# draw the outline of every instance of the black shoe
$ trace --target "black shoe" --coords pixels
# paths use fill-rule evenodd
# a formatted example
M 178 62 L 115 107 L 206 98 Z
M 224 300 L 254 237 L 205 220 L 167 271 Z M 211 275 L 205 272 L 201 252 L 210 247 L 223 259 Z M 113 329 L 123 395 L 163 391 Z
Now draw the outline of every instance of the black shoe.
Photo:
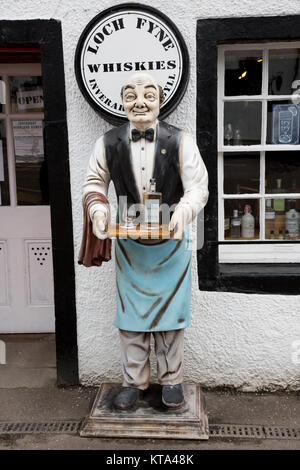
M 184 398 L 181 384 L 177 384 L 175 385 L 168 385 L 162 386 L 162 402 L 168 407 L 174 408 L 178 408 L 182 406 L 184 403 Z
M 118 409 L 122 410 L 126 410 L 130 408 L 136 403 L 140 396 L 141 392 L 141 390 L 137 388 L 129 387 L 122 387 L 122 389 L 115 398 L 114 401 L 114 406 Z

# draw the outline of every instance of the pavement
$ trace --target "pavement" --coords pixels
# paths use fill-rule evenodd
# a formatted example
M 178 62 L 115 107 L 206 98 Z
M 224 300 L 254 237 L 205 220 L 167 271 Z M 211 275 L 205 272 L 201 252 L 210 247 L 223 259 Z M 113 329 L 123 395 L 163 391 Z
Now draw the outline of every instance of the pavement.
M 77 387 L 59 388 L 56 385 L 55 352 L 55 335 L 0 335 L 0 339 L 6 343 L 7 365 L 0 365 L 0 421 L 19 422 L 34 422 L 60 420 L 81 420 L 89 414 L 98 387 Z M 59 449 L 71 450 L 75 449 L 116 451 L 121 450 L 154 450 L 192 451 L 197 452 L 204 450 L 289 450 L 300 450 L 300 440 L 233 438 L 219 438 L 213 437 L 208 441 L 156 439 L 82 438 L 77 435 L 61 434 L 40 434 L 4 435 L 0 436 L 0 450 Z M 223 390 L 204 390 L 209 418 L 209 424 L 251 424 L 283 427 L 300 428 L 300 393 L 241 393 Z

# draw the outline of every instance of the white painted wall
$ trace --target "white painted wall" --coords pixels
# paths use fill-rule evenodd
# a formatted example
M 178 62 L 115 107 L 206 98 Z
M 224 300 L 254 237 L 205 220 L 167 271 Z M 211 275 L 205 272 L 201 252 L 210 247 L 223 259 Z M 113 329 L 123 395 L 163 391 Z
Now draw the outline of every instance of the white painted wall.
M 225 293 L 199 292 L 197 285 L 196 263 L 194 258 L 192 310 L 192 324 L 186 331 L 185 362 L 185 377 L 187 381 L 199 382 L 207 386 L 232 386 L 247 390 L 288 388 L 297 389 L 300 385 L 300 364 L 292 364 L 293 341 L 300 340 L 300 298 L 296 296 L 254 295 Z M 106 0 L 53 0 L 49 3 L 43 0 L 0 0 L 0 19 L 56 18 L 62 22 L 64 51 L 72 194 L 75 253 L 79 248 L 82 227 L 81 188 L 90 152 L 97 137 L 111 127 L 96 115 L 81 95 L 76 82 L 74 72 L 74 53 L 79 36 L 86 25 L 97 13 L 118 2 Z M 100 268 L 84 268 L 76 265 L 76 291 L 80 380 L 84 384 L 95 384 L 105 380 L 121 380 L 121 372 L 117 329 L 112 326 L 115 306 L 114 265 L 113 261 Z M 191 76 L 189 86 L 184 98 L 174 113 L 169 117 L 168 121 L 195 134 L 196 114 L 196 20 L 203 18 L 300 14 L 300 0 L 286 0 L 282 3 L 271 0 L 153 0 L 150 4 L 165 13 L 180 29 L 188 46 L 191 62 Z

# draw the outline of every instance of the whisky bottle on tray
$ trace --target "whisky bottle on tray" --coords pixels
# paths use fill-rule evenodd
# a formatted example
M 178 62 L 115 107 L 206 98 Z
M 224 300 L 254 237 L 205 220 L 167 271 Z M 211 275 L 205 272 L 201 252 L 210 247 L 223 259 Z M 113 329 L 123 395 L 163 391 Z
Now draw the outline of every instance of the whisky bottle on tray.
M 162 221 L 161 207 L 162 201 L 162 193 L 156 191 L 156 182 L 155 178 L 150 178 L 150 190 L 145 192 L 143 197 L 144 201 L 144 225 L 150 229 L 157 228 L 161 225 Z

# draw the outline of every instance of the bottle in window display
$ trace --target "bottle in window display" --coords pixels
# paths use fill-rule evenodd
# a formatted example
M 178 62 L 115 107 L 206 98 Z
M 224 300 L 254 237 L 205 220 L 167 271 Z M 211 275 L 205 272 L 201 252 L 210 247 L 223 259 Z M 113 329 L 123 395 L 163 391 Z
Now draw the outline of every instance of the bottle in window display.
M 285 215 L 285 219 L 286 231 L 288 231 L 290 240 L 291 239 L 295 239 L 299 238 L 299 214 L 296 210 L 296 201 L 294 200 L 290 200 L 289 203 L 290 207 L 289 211 L 287 211 Z
M 265 234 L 266 238 L 271 238 L 271 231 L 274 239 L 275 223 L 275 211 L 273 207 L 272 206 L 272 200 L 267 198 L 266 202 L 265 219 Z
M 286 240 L 290 240 L 289 230 L 286 230 L 285 233 L 285 238 Z
M 278 237 L 279 240 L 283 240 L 284 238 L 283 232 L 280 228 L 279 232 Z
M 241 234 L 241 219 L 238 214 L 238 210 L 236 209 L 237 210 L 233 210 L 233 217 L 231 220 L 231 229 L 230 234 L 231 238 L 236 239 L 240 238 Z
M 241 134 L 239 129 L 236 129 L 234 133 L 234 145 L 242 145 L 241 138 Z
M 285 201 L 283 198 L 277 199 L 278 198 L 274 199 L 274 208 L 276 212 L 284 212 L 285 208 Z M 281 179 L 277 179 L 276 182 L 277 186 L 274 192 L 277 193 L 284 193 L 285 191 L 282 187 L 282 181 Z
M 255 228 L 255 221 L 254 217 L 251 213 L 251 207 L 249 204 L 245 204 L 244 214 L 241 221 L 242 229 L 242 238 L 254 238 Z
M 275 235 L 274 230 L 270 230 L 269 239 L 275 239 Z

